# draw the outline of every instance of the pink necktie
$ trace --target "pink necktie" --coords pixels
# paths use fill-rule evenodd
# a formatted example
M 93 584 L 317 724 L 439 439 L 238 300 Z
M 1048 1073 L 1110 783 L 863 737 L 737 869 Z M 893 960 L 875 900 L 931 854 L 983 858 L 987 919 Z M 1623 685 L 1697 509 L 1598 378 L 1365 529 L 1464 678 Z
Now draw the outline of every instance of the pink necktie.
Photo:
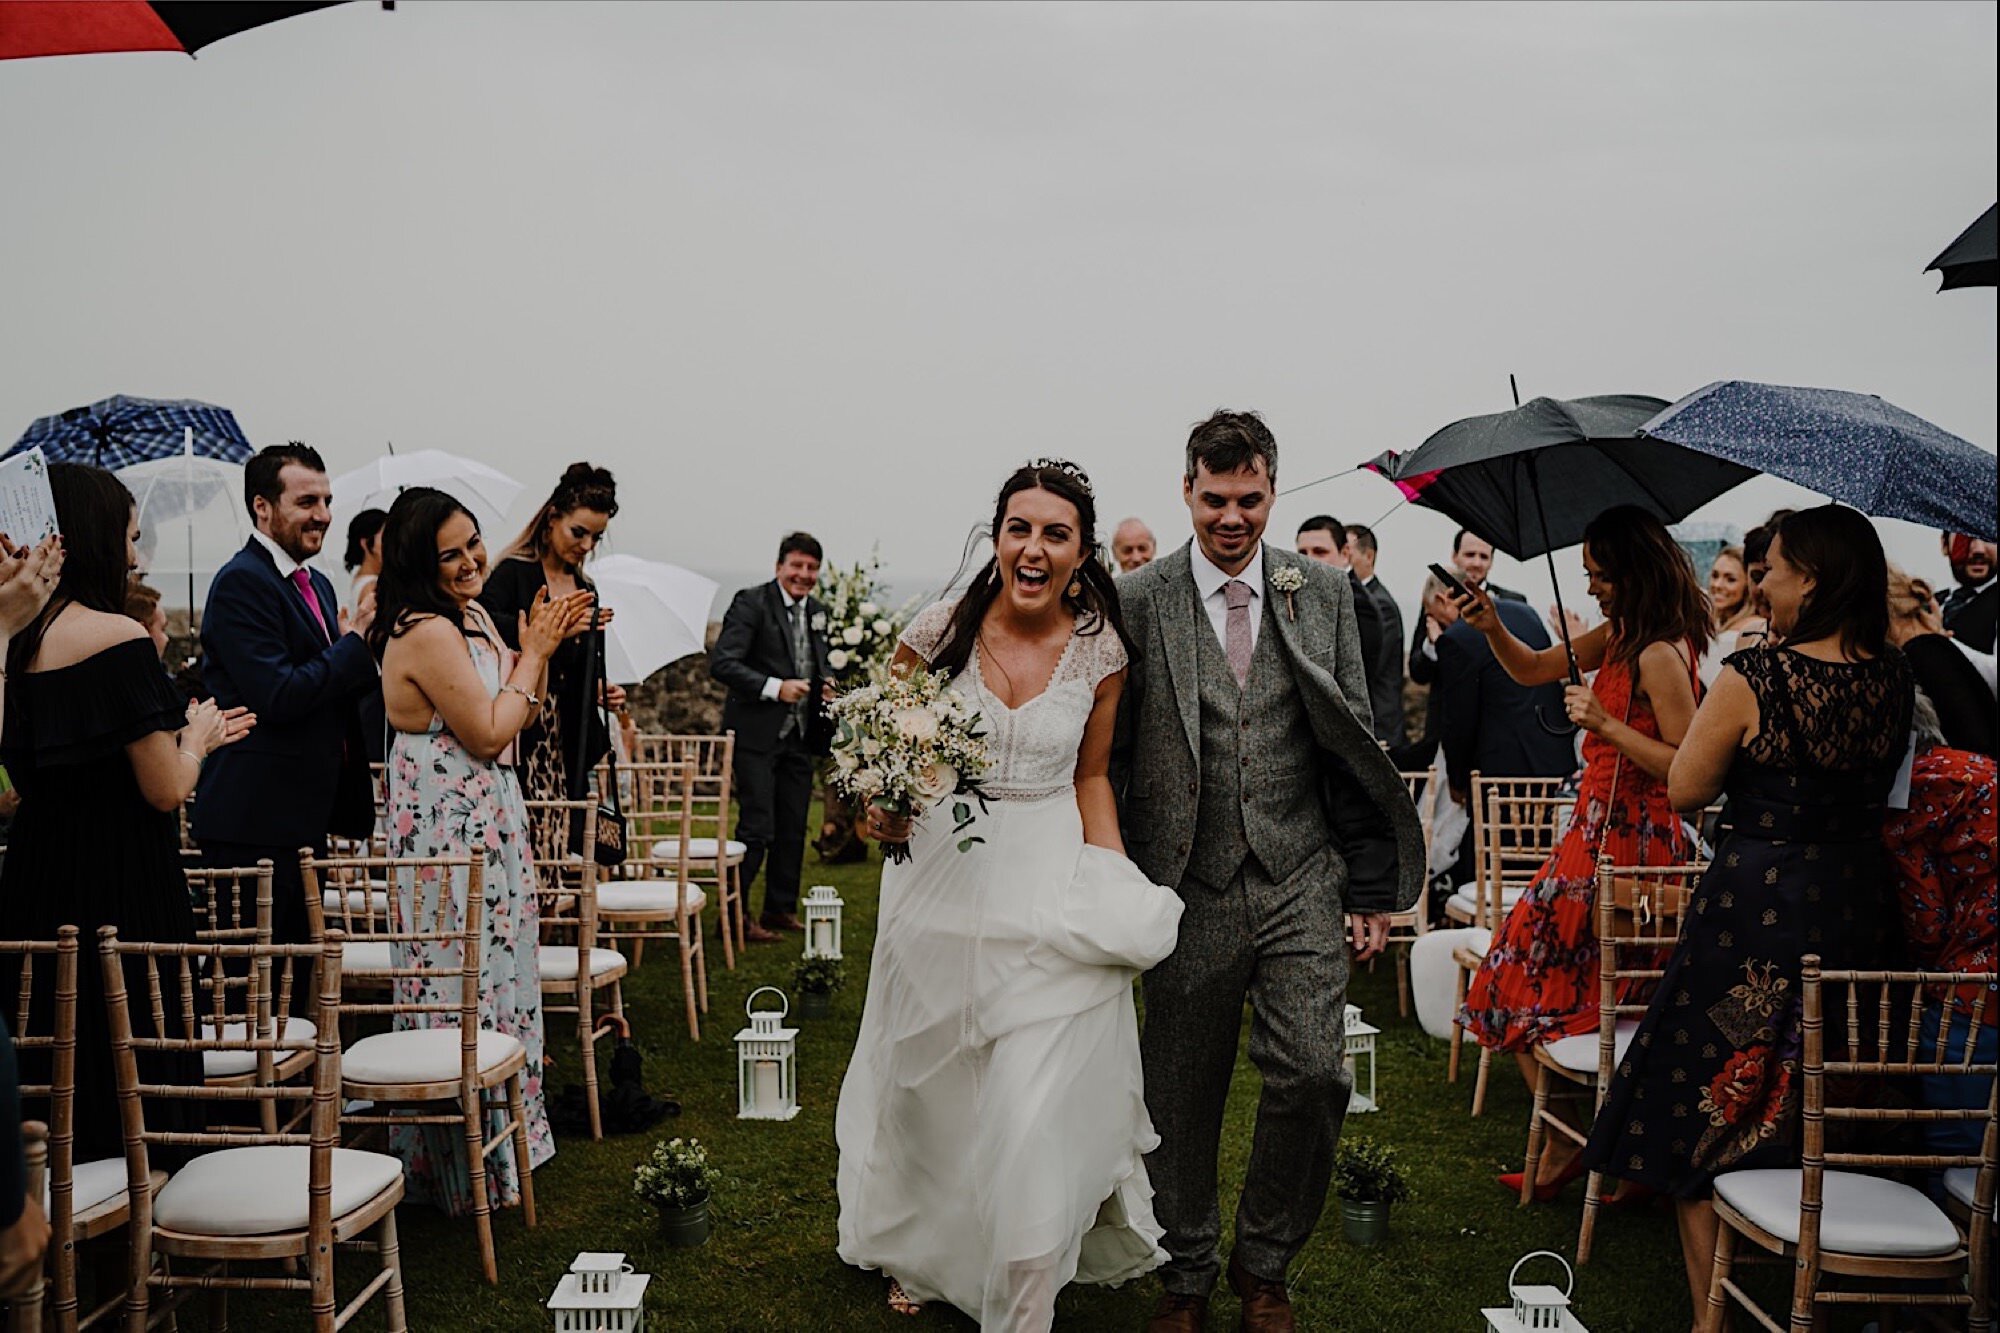
M 302 566 L 294 570 L 289 579 L 296 586 L 304 600 L 314 624 L 321 629 L 324 637 L 330 638 L 317 597 L 312 585 L 309 571 Z
M 1252 589 L 1242 581 L 1232 579 L 1224 584 L 1223 589 L 1227 611 L 1225 625 L 1225 652 L 1228 663 L 1240 687 L 1247 681 L 1252 659 L 1252 645 L 1249 609 L 1252 599 Z

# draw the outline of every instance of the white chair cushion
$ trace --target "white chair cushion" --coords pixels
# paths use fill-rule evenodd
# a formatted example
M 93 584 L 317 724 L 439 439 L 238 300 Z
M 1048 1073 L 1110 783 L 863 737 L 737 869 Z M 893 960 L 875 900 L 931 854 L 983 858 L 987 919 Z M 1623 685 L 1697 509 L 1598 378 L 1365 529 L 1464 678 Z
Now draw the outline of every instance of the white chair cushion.
M 1470 886 L 1455 891 L 1447 901 L 1447 913 L 1455 912 L 1465 919 L 1474 919 L 1479 909 L 1478 895 Z M 1511 909 L 1521 896 L 1524 887 L 1516 885 L 1503 887 L 1501 895 L 1501 909 L 1503 913 Z
M 714 860 L 718 853 L 718 840 L 714 838 L 690 838 L 687 856 L 692 860 Z M 650 852 L 654 860 L 676 860 L 679 855 L 679 838 L 669 838 L 655 841 Z M 747 845 L 731 838 L 724 845 L 724 855 L 731 860 L 741 860 L 747 853 Z
M 667 881 L 631 881 L 599 885 L 597 893 L 599 911 L 657 913 L 663 916 L 672 916 L 676 913 L 675 898 L 677 886 Z M 699 886 L 679 886 L 690 914 L 699 913 L 705 905 L 705 894 Z
M 127 1181 L 125 1160 L 121 1157 L 76 1164 L 72 1167 L 72 1212 L 80 1214 L 125 1193 Z M 52 1181 L 45 1175 L 42 1204 L 46 1213 L 52 1209 Z
M 458 1078 L 460 1070 L 460 1029 L 453 1027 L 397 1031 L 373 1035 L 356 1042 L 343 1056 L 342 1071 L 344 1080 L 357 1083 L 400 1084 L 443 1082 Z M 501 1064 L 523 1050 L 521 1041 L 510 1035 L 482 1029 L 477 1037 L 477 1063 L 482 1072 Z
M 1453 951 L 1460 946 L 1475 946 L 1482 950 L 1490 944 L 1490 931 L 1476 927 L 1430 930 L 1411 944 L 1409 958 L 1410 987 L 1420 1025 L 1427 1035 L 1447 1041 L 1453 1033 L 1456 1009 L 1453 1003 L 1455 984 L 1459 971 L 1453 958 Z
M 309 1223 L 309 1147 L 268 1146 L 226 1149 L 195 1158 L 166 1184 L 155 1197 L 154 1220 L 158 1225 L 182 1232 L 248 1236 L 304 1230 Z M 399 1158 L 377 1153 L 335 1148 L 332 1153 L 331 1211 L 336 1219 L 361 1207 L 400 1179 L 404 1166 Z
M 342 974 L 367 971 L 381 971 L 394 967 L 393 945 L 386 942 L 373 942 L 362 940 L 350 940 L 343 943 L 342 958 Z M 390 978 L 376 978 L 384 983 Z
M 1969 1210 L 1974 1207 L 1977 1170 L 1971 1167 L 1946 1169 L 1943 1179 L 1944 1188 L 1947 1194 Z
M 248 1050 L 204 1050 L 202 1054 L 205 1078 L 233 1077 L 255 1072 L 257 1052 Z M 315 1024 L 303 1018 L 291 1018 L 285 1024 L 283 1041 L 286 1048 L 309 1049 L 315 1045 L 317 1033 Z M 220 1040 L 232 1041 L 249 1039 L 253 1036 L 244 1023 L 225 1023 Z M 212 1023 L 201 1024 L 202 1040 L 218 1040 Z
M 1920 1191 L 1897 1182 L 1861 1174 L 1829 1170 L 1824 1173 L 1823 1208 L 1820 1236 L 1821 1249 L 1844 1254 L 1894 1258 L 1914 1258 L 1949 1254 L 1959 1248 L 1961 1237 L 1948 1216 Z M 1761 1229 L 1789 1244 L 1798 1242 L 1802 1171 L 1797 1169 L 1752 1169 L 1725 1173 L 1714 1180 L 1714 1194 Z
M 544 981 L 574 981 L 578 974 L 578 949 L 572 945 L 543 945 L 539 950 L 539 978 Z M 593 979 L 613 975 L 622 975 L 627 969 L 626 959 L 615 949 L 593 948 L 591 952 L 591 975 Z
M 353 888 L 345 891 L 348 912 L 355 914 L 369 913 L 378 916 L 386 916 L 389 909 L 389 896 L 386 890 Z M 323 890 L 322 900 L 324 911 L 340 912 L 342 890 L 335 888 Z
M 1600 1037 L 1596 1032 L 1560 1038 L 1545 1045 L 1546 1054 L 1563 1068 L 1571 1071 L 1594 1074 L 1598 1070 Z M 1614 1033 L 1614 1065 L 1623 1058 L 1639 1026 L 1639 1019 L 1621 1019 L 1616 1022 Z

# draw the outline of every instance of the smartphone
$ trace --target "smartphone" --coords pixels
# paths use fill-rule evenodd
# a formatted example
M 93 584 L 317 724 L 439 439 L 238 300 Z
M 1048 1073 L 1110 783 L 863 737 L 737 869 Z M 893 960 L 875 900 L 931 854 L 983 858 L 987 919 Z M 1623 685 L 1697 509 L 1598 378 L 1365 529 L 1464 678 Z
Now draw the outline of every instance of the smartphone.
M 1470 594 L 1462 582 L 1451 572 L 1441 565 L 1434 562 L 1428 565 L 1430 571 L 1445 587 L 1450 594 L 1459 598 L 1469 598 Z

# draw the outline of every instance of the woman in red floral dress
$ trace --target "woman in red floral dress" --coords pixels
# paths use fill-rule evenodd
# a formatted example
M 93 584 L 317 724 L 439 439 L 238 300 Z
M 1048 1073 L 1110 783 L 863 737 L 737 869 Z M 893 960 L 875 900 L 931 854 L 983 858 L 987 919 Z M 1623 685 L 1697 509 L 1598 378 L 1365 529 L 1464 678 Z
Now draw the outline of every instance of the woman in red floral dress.
M 1598 951 L 1593 924 L 1596 860 L 1603 853 L 1621 865 L 1668 865 L 1688 861 L 1695 848 L 1667 798 L 1665 776 L 1697 708 L 1697 664 L 1711 634 L 1709 610 L 1689 560 L 1653 514 L 1628 506 L 1601 513 L 1585 530 L 1584 565 L 1606 622 L 1574 640 L 1579 669 L 1597 672 L 1592 687 L 1571 686 L 1565 694 L 1569 719 L 1584 730 L 1584 777 L 1567 833 L 1503 922 L 1471 984 L 1459 1022 L 1484 1046 L 1513 1054 L 1531 1088 L 1535 1080 L 1534 1045 L 1595 1030 L 1598 1025 Z M 1488 637 L 1501 664 L 1523 686 L 1563 679 L 1569 669 L 1562 647 L 1534 651 L 1508 633 L 1482 591 L 1464 598 L 1466 620 Z M 1537 1192 L 1546 1196 L 1578 1173 L 1578 1157 L 1558 1135 L 1541 1158 Z

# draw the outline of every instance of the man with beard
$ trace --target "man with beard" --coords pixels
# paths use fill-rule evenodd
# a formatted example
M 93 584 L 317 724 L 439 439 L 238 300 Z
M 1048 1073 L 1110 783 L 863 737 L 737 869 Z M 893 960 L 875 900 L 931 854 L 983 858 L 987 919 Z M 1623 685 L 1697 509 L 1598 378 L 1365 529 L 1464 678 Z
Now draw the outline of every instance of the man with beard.
M 1941 542 L 1958 586 L 1944 602 L 1942 609 L 1945 626 L 1963 644 L 1988 655 L 1995 653 L 1996 629 L 2000 629 L 2000 569 L 1996 569 L 1996 544 L 1967 534 L 1944 533 Z
M 372 785 L 358 726 L 357 701 L 378 683 L 378 671 L 362 638 L 373 617 L 373 588 L 364 594 L 351 622 L 339 612 L 330 580 L 303 564 L 319 552 L 331 520 L 329 482 L 319 453 L 296 441 L 263 449 L 245 465 L 245 503 L 255 524 L 251 539 L 215 576 L 201 620 L 202 680 L 221 707 L 248 706 L 260 722 L 253 735 L 210 756 L 197 786 L 190 822 L 205 866 L 246 867 L 268 858 L 273 865 L 274 937 L 278 943 L 304 943 L 308 935 L 299 864 L 301 847 L 324 854 L 329 833 L 366 838 L 374 826 Z M 310 1006 L 312 987 L 295 978 L 292 1007 Z

